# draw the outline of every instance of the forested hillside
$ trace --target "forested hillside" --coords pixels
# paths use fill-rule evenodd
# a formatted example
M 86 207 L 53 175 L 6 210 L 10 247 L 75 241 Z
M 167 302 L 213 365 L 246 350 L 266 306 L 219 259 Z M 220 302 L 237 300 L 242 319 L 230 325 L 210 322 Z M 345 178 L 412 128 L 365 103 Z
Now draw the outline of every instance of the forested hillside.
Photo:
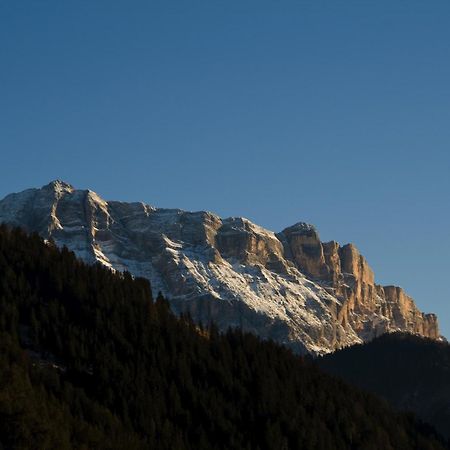
M 347 348 L 325 357 L 318 361 L 320 367 L 347 380 L 356 385 L 378 394 L 400 409 L 414 411 L 424 420 L 432 424 L 444 435 L 450 438 L 450 345 L 446 342 L 442 342 L 408 334 L 386 334 L 367 344 Z
M 177 318 L 170 311 L 164 298 L 153 300 L 148 282 L 126 274 L 118 275 L 98 266 L 88 266 L 77 260 L 71 252 L 43 243 L 38 236 L 0 226 L 0 449 L 272 449 L 346 449 L 427 450 L 447 448 L 428 426 L 420 424 L 413 416 L 395 413 L 385 402 L 324 374 L 312 364 L 292 354 L 289 350 L 271 342 L 262 342 L 254 336 L 236 331 L 221 335 L 212 328 L 200 329 L 187 318 Z

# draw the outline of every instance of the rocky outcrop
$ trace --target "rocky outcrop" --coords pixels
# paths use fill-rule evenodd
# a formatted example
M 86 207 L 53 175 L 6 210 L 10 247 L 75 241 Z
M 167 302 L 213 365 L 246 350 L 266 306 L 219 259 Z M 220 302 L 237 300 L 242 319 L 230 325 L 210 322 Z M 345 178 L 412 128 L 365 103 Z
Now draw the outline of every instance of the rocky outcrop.
M 419 311 L 416 306 L 413 299 L 406 294 L 402 288 L 394 286 L 384 286 L 382 289 L 383 297 L 386 303 L 386 314 L 393 319 L 390 320 L 400 329 L 405 329 L 412 332 L 435 339 L 439 339 L 439 332 L 437 322 L 437 318 L 435 314 L 425 314 Z
M 0 202 L 0 222 L 21 226 L 72 250 L 81 258 L 90 263 L 97 261 L 114 270 L 126 271 L 149 279 L 155 292 L 161 291 L 169 298 L 174 311 L 189 311 L 194 319 L 203 323 L 214 321 L 222 328 L 239 327 L 290 346 L 297 352 L 325 353 L 340 347 L 368 340 L 382 333 L 398 330 L 407 331 L 435 338 L 440 337 L 435 315 L 421 313 L 401 288 L 379 286 L 374 281 L 374 275 L 365 259 L 352 244 L 341 246 L 335 242 L 322 243 L 315 227 L 301 222 L 275 234 L 243 218 L 223 219 L 209 212 L 190 212 L 174 209 L 160 209 L 141 203 L 106 202 L 92 191 L 75 189 L 67 183 L 56 181 L 44 187 L 10 195 Z
M 299 270 L 314 278 L 319 283 L 323 284 L 328 282 L 330 291 L 341 301 L 338 309 L 337 320 L 343 327 L 350 326 L 364 341 L 384 333 L 396 330 L 406 331 L 437 339 L 439 335 L 437 317 L 433 314 L 424 314 L 418 310 L 412 298 L 407 295 L 402 288 L 394 286 L 381 286 L 375 283 L 374 273 L 364 258 L 353 244 L 348 244 L 341 247 L 335 241 L 322 244 L 315 229 L 305 224 L 298 224 L 283 231 L 282 234 L 287 238 L 283 241 L 288 245 L 285 254 L 295 262 Z
M 311 225 L 304 223 L 298 223 L 280 232 L 278 236 L 283 243 L 286 257 L 292 260 L 296 266 L 300 268 L 307 275 L 314 278 L 323 279 L 329 279 L 331 271 L 325 259 L 323 246 L 319 239 L 316 229 Z

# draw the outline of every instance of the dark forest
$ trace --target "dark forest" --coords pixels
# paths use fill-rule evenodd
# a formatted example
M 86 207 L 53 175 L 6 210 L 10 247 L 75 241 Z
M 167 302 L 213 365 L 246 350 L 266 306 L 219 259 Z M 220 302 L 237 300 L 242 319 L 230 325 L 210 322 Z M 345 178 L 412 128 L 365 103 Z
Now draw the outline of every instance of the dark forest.
M 35 235 L 30 236 L 20 230 L 0 226 L 0 449 L 289 449 L 428 450 L 448 448 L 446 443 L 429 427 L 410 414 L 398 413 L 387 402 L 322 372 L 311 360 L 296 356 L 288 349 L 237 330 L 220 333 L 212 326 L 198 326 L 187 317 L 178 317 L 171 313 L 168 302 L 160 295 L 154 300 L 148 281 L 82 263 L 67 249 L 60 250 Z

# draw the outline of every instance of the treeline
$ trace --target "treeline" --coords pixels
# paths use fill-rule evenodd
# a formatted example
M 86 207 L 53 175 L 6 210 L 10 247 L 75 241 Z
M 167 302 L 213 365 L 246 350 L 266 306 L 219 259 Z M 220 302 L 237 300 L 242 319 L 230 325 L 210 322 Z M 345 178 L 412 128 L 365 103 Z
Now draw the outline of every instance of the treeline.
M 153 299 L 148 281 L 133 278 L 128 274 L 119 275 L 99 266 L 86 266 L 65 249 L 60 251 L 50 244 L 44 244 L 38 236 L 0 226 L 0 448 L 5 449 L 257 449 L 289 449 L 428 450 L 448 448 L 432 429 L 418 422 L 413 416 L 396 413 L 384 402 L 323 373 L 312 364 L 294 355 L 287 349 L 272 342 L 262 342 L 254 336 L 235 330 L 221 335 L 213 326 L 202 330 L 187 318 L 173 316 L 164 298 Z
M 446 437 L 450 439 L 450 345 L 446 342 L 442 342 L 409 334 L 399 333 L 383 335 L 369 343 L 347 348 L 318 360 L 318 365 L 323 369 L 347 380 L 351 383 L 383 397 L 399 409 L 413 411 L 420 417 L 433 425 Z

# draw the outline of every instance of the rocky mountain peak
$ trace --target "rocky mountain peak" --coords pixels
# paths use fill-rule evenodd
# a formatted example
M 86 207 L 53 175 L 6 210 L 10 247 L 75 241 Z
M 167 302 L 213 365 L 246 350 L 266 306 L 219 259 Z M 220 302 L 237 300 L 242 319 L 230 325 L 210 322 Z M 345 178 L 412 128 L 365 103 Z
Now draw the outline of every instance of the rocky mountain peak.
M 393 331 L 407 331 L 435 338 L 439 336 L 436 316 L 420 312 L 413 301 L 401 288 L 380 286 L 375 283 L 373 273 L 366 260 L 352 244 L 341 246 L 335 241 L 322 243 L 314 226 L 300 222 L 276 234 L 241 217 L 223 219 L 209 212 L 189 212 L 177 209 L 154 208 L 146 204 L 106 201 L 93 191 L 79 190 L 60 180 L 56 180 L 40 189 L 31 189 L 8 196 L 0 202 L 0 222 L 20 226 L 54 240 L 57 245 L 66 246 L 88 263 L 97 262 L 118 271 L 127 270 L 134 275 L 149 278 L 155 293 L 161 291 L 169 298 L 174 311 L 189 311 L 194 319 L 206 323 L 212 320 L 222 329 L 237 326 L 266 338 L 274 339 L 291 347 L 298 352 L 325 353 L 340 347 L 368 340 L 382 333 Z
M 328 279 L 330 275 L 330 270 L 326 263 L 323 247 L 317 231 L 314 226 L 303 222 L 298 223 L 285 229 L 277 236 L 283 244 L 286 256 L 302 271 L 309 276 L 313 278 Z
M 265 266 L 282 258 L 282 247 L 275 234 L 253 223 L 245 218 L 233 217 L 222 220 L 222 225 L 217 231 L 216 240 L 217 250 L 226 258 L 235 258 L 242 263 L 259 264 Z
M 41 188 L 42 190 L 47 191 L 52 191 L 58 194 L 65 193 L 63 192 L 67 192 L 69 193 L 74 191 L 76 189 L 70 184 L 65 182 L 65 181 L 57 179 L 52 181 L 46 185 Z
M 318 238 L 319 236 L 315 226 L 311 224 L 304 222 L 299 222 L 289 227 L 288 227 L 283 230 L 283 233 L 292 234 L 305 235 Z

